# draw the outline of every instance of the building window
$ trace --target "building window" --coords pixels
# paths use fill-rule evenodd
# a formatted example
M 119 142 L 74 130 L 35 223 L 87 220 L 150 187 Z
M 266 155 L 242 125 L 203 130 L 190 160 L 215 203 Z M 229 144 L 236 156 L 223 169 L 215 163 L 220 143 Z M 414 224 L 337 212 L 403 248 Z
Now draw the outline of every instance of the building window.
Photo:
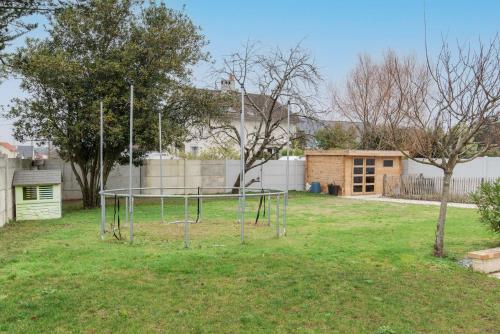
M 37 187 L 35 186 L 27 186 L 23 187 L 23 200 L 37 200 Z
M 39 186 L 39 196 L 40 200 L 44 200 L 53 199 L 53 186 L 51 185 L 47 185 L 43 186 Z
M 384 160 L 383 163 L 383 167 L 393 167 L 393 160 Z
M 198 156 L 199 148 L 198 146 L 191 146 L 191 152 L 194 157 L 197 157 Z

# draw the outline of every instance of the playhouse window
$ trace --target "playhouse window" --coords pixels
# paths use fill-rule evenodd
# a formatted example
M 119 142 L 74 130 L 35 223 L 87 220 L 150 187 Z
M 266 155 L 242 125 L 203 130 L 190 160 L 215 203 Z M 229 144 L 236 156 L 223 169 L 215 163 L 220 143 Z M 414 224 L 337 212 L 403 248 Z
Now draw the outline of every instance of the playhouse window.
M 44 186 L 39 186 L 39 197 L 41 200 L 48 199 L 53 199 L 53 186 L 51 185 L 48 185 Z
M 35 186 L 27 186 L 23 187 L 23 200 L 37 200 L 37 187 Z

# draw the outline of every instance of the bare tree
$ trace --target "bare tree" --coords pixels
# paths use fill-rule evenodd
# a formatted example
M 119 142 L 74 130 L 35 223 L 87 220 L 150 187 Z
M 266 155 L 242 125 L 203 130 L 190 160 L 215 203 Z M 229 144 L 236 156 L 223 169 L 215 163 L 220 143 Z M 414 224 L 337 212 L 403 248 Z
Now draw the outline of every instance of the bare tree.
M 438 257 L 444 257 L 444 237 L 447 206 L 451 180 L 455 166 L 460 163 L 468 162 L 484 154 L 498 145 L 498 131 L 492 131 L 486 137 L 483 132 L 498 128 L 500 96 L 500 45 L 498 35 L 486 45 L 480 42 L 477 48 L 458 46 L 453 52 L 444 40 L 434 66 L 427 55 L 427 64 L 423 67 L 394 58 L 388 64 L 388 69 L 399 91 L 391 100 L 385 116 L 388 125 L 391 129 L 390 133 L 393 144 L 409 158 L 421 163 L 431 165 L 442 169 L 444 174 L 442 188 L 441 203 L 435 238 L 434 255 Z M 415 154 L 411 155 L 402 149 L 402 142 L 410 143 Z M 415 159 L 416 155 L 425 159 Z
M 315 113 L 316 99 L 318 84 L 321 79 L 318 69 L 311 57 L 299 44 L 289 50 L 285 51 L 278 48 L 266 52 L 258 49 L 255 44 L 247 44 L 245 48 L 240 52 L 235 53 L 224 59 L 224 67 L 217 73 L 231 78 L 244 91 L 245 115 L 247 120 L 244 152 L 245 172 L 263 164 L 279 156 L 279 152 L 286 144 L 286 128 L 287 108 L 291 108 L 292 123 L 296 123 L 300 117 L 313 117 Z M 232 98 L 229 112 L 224 117 L 210 120 L 209 125 L 210 136 L 216 141 L 231 142 L 235 143 L 239 146 L 241 141 L 239 127 L 232 121 L 241 111 L 239 95 L 235 89 L 227 92 Z M 296 131 L 291 134 L 291 140 L 299 140 L 305 133 Z M 234 187 L 239 187 L 241 178 L 237 177 L 234 183 Z
M 343 89 L 333 89 L 331 96 L 332 111 L 336 114 L 352 122 L 359 134 L 359 148 L 364 149 L 388 149 L 387 143 L 384 139 L 384 112 L 390 97 L 392 88 L 392 83 L 386 72 L 384 72 L 385 67 L 383 63 L 381 64 L 374 62 L 368 54 L 358 55 L 358 63 L 349 75 Z M 390 51 L 386 54 L 385 59 L 389 59 L 395 55 Z

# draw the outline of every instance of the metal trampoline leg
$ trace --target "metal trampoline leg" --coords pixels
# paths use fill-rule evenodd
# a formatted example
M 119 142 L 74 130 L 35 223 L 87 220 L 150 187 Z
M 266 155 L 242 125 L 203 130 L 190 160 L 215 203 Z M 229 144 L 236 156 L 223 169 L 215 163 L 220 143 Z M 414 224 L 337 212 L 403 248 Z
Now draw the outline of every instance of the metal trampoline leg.
M 280 196 L 281 195 L 277 194 L 276 212 L 276 229 L 277 237 L 280 237 L 280 214 L 279 216 L 280 208 Z
M 286 236 L 287 218 L 288 199 L 288 193 L 285 193 L 284 198 L 284 204 L 283 211 L 284 209 L 283 216 L 283 235 Z
M 106 223 L 106 216 L 105 199 L 105 195 L 101 194 L 101 220 L 100 235 L 102 240 L 104 240 L 105 231 Z
M 271 224 L 271 195 L 268 195 L 267 204 L 268 208 L 267 209 L 267 221 L 269 227 Z
M 129 210 L 130 208 L 129 217 L 130 236 L 130 241 L 131 245 L 133 243 L 134 235 L 134 200 L 132 196 L 130 199 Z
M 188 211 L 188 197 L 185 197 L 184 204 L 184 244 L 185 248 L 189 248 L 189 230 Z
M 201 187 L 199 189 L 199 195 L 202 195 L 199 198 L 199 204 L 200 202 L 199 211 L 199 217 L 198 221 L 201 222 L 202 222 L 203 205 L 203 191 Z
M 129 198 L 127 197 L 125 197 L 125 224 L 128 224 L 129 222 L 128 217 L 129 219 Z

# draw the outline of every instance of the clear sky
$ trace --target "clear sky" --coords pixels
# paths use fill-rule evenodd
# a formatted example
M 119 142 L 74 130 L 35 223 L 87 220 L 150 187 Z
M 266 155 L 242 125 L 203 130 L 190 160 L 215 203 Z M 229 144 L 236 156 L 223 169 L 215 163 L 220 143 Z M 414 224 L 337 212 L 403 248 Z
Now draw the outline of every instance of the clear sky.
M 261 42 L 264 46 L 288 48 L 303 40 L 303 46 L 309 50 L 319 65 L 325 81 L 325 86 L 341 82 L 355 63 L 358 53 L 367 53 L 379 58 L 386 48 L 391 48 L 401 54 L 414 53 L 419 57 L 423 57 L 424 45 L 424 0 L 346 0 L 342 1 L 326 0 L 254 0 L 250 1 L 236 0 L 166 0 L 167 5 L 177 9 L 183 8 L 196 24 L 200 26 L 210 43 L 207 48 L 215 61 L 237 50 L 248 40 Z M 480 38 L 486 41 L 499 32 L 500 22 L 500 0 L 427 0 L 425 4 L 427 19 L 427 37 L 431 52 L 439 46 L 442 36 L 461 43 L 474 42 Z M 0 85 L 0 105 L 6 106 L 12 97 L 23 95 L 18 86 L 18 81 L 10 79 Z M 200 84 L 221 79 L 206 76 L 208 65 L 201 65 L 195 71 L 194 82 Z M 0 118 L 0 141 L 12 141 L 11 128 L 7 120 Z M 43 27 L 31 35 L 44 36 Z M 20 40 L 16 44 L 20 44 L 24 41 Z

